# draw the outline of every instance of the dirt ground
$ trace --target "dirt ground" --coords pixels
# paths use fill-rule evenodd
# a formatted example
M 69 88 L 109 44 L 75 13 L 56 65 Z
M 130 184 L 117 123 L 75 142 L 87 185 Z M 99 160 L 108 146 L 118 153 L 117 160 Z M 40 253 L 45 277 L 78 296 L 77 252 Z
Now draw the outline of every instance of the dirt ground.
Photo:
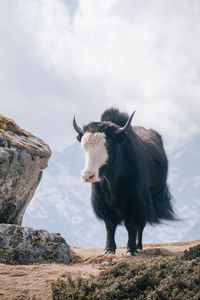
M 52 299 L 51 287 L 51 283 L 55 280 L 59 278 L 63 279 L 69 275 L 75 276 L 80 275 L 87 277 L 90 275 L 96 275 L 101 271 L 118 262 L 130 259 L 126 255 L 126 248 L 118 248 L 116 255 L 102 255 L 104 249 L 71 248 L 75 253 L 81 257 L 80 262 L 68 265 L 60 264 L 44 264 L 22 265 L 12 265 L 0 264 L 0 300 L 4 299 L 15 300 L 48 300 Z M 166 256 L 181 256 L 182 252 L 187 249 L 196 245 L 200 244 L 200 240 L 196 240 L 198 241 L 183 242 L 159 244 L 148 244 L 144 245 L 144 250 L 139 253 L 134 259 L 147 258 L 159 255 Z

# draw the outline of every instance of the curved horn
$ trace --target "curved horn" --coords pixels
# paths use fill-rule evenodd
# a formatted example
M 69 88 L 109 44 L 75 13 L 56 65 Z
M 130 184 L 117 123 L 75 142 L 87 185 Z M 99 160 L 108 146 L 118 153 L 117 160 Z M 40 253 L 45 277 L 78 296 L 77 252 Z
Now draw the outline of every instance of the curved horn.
M 130 127 L 132 119 L 136 111 L 134 111 L 131 115 L 128 120 L 124 126 L 124 127 L 118 129 L 116 133 L 119 134 L 117 133 L 122 133 L 128 130 Z
M 77 133 L 82 134 L 83 134 L 83 132 L 81 128 L 77 125 L 76 120 L 74 115 L 73 124 L 73 126 Z

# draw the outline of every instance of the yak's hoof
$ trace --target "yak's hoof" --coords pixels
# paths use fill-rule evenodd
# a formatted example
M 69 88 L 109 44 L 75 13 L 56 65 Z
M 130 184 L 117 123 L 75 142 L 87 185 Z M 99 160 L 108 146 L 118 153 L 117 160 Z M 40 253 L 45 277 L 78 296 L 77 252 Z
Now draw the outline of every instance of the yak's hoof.
M 135 251 L 131 251 L 129 249 L 126 253 L 127 256 L 137 256 L 139 254 Z
M 115 254 L 116 251 L 114 250 L 109 249 L 105 249 L 104 252 L 104 254 Z
M 141 245 L 137 245 L 137 249 L 139 250 L 143 250 L 143 246 Z

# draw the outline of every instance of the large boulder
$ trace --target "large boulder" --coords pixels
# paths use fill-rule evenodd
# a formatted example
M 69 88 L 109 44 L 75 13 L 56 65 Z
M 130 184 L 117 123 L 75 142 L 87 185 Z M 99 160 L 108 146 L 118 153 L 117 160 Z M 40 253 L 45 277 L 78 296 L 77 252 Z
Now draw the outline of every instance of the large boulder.
M 30 133 L 20 128 L 13 120 L 1 115 L 0 116 L 0 223 L 16 224 L 21 225 L 24 213 L 27 206 L 31 200 L 38 185 L 41 179 L 43 169 L 46 168 L 51 152 L 49 146 L 44 142 Z
M 63 263 L 67 264 L 70 262 L 69 253 L 69 248 L 64 238 L 58 233 L 50 233 L 44 230 L 37 230 L 30 227 L 23 227 L 16 225 L 4 224 L 0 224 L 0 263 L 19 264 L 47 263 Z

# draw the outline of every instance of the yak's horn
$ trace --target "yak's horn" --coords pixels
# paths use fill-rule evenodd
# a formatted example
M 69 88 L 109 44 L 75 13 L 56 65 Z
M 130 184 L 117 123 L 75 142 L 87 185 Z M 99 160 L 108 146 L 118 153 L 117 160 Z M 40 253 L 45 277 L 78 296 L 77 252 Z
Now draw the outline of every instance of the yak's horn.
M 77 125 L 76 120 L 74 115 L 73 124 L 73 126 L 77 133 L 82 134 L 83 134 L 83 132 L 81 128 Z
M 125 127 L 122 127 L 117 130 L 117 134 L 120 133 L 122 133 L 128 130 L 130 127 L 132 119 L 136 111 L 134 111 L 131 115 L 128 120 L 124 126 Z

